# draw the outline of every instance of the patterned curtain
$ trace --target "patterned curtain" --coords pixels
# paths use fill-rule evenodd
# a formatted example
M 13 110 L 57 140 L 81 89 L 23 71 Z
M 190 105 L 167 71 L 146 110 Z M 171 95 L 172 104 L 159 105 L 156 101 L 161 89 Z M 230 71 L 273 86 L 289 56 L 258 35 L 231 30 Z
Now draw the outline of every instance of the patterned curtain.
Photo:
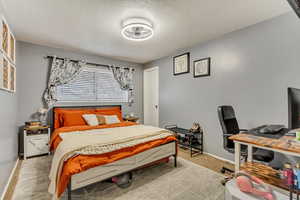
M 44 100 L 48 107 L 51 107 L 57 100 L 55 96 L 55 91 L 57 86 L 65 84 L 69 82 L 75 78 L 80 72 L 85 63 L 81 62 L 74 62 L 69 59 L 59 59 L 55 57 L 54 57 L 52 61 L 52 64 L 49 78 L 48 83 L 48 85 L 44 93 Z
M 120 88 L 123 90 L 128 90 L 129 92 L 129 106 L 131 106 L 134 101 L 133 86 L 133 79 L 134 69 L 132 68 L 127 69 L 129 68 L 113 67 L 112 65 L 111 69 L 113 73 L 114 77 L 118 82 L 120 84 Z

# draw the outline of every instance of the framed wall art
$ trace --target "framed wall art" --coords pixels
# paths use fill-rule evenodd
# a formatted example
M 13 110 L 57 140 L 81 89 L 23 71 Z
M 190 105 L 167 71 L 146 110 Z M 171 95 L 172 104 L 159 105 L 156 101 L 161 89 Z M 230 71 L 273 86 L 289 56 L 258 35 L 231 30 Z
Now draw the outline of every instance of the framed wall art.
M 2 55 L 0 65 L 1 65 L 0 68 L 0 77 L 1 75 L 0 82 L 0 88 L 4 90 L 9 90 L 9 78 L 10 80 L 9 74 L 10 76 L 9 71 L 9 64 L 7 60 L 8 59 L 5 59 Z
M 10 63 L 8 59 L 3 55 L 1 55 L 0 58 L 0 89 L 14 93 L 16 90 L 16 69 L 14 65 Z
M 4 55 L 8 58 L 11 63 L 15 64 L 15 58 L 16 44 L 16 40 L 11 30 L 6 22 L 6 21 L 2 16 L 2 25 L 0 26 L 1 32 L 0 37 L 1 35 L 1 41 L 0 39 L 1 45 L 1 50 L 3 54 Z
M 2 49 L 5 54 L 8 54 L 9 53 L 8 49 L 9 51 L 9 33 L 8 26 L 4 19 L 2 19 Z
M 13 63 L 15 64 L 15 51 L 16 41 L 14 36 L 10 31 L 9 36 L 9 55 L 8 55 L 12 62 Z
M 186 73 L 189 73 L 190 69 L 190 53 L 186 53 L 173 57 L 173 73 L 174 75 L 178 75 Z
M 197 60 L 193 62 L 194 66 L 193 64 L 193 72 L 194 78 L 199 77 L 210 76 L 210 72 L 211 58 L 209 57 L 207 58 L 205 58 Z
M 16 90 L 16 68 L 12 65 L 10 65 L 9 76 L 9 81 L 10 81 L 9 85 L 9 89 L 11 92 L 15 92 Z
M 16 48 L 16 40 L 7 23 L 3 16 L 2 17 L 0 21 L 0 50 L 1 48 L 0 57 L 0 89 L 11 92 L 15 92 L 16 90 L 16 69 L 15 64 L 16 56 L 15 52 Z

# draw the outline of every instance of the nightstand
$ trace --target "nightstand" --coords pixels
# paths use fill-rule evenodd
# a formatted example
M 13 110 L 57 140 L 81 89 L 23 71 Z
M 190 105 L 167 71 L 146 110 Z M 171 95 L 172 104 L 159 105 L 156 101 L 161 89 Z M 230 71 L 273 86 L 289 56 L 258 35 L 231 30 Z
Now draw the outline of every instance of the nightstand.
M 49 126 L 31 127 L 27 127 L 25 126 L 23 131 L 24 137 L 24 159 L 25 161 L 28 157 L 46 154 L 50 154 L 49 147 L 48 142 L 49 144 L 50 139 L 50 135 L 51 131 Z
M 138 122 L 139 118 L 137 117 L 131 117 L 130 116 L 122 118 L 126 121 L 134 122 Z

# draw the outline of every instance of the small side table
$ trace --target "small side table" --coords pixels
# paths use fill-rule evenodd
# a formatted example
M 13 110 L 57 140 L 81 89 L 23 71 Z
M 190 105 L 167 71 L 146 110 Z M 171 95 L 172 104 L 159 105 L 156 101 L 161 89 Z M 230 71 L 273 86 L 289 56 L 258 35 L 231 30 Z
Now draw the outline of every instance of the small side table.
M 124 117 L 123 119 L 126 121 L 134 122 L 138 122 L 139 118 L 137 117 L 132 117 L 128 116 L 130 117 Z
M 46 154 L 50 154 L 49 147 L 48 143 L 49 145 L 51 131 L 49 126 L 31 127 L 27 127 L 25 126 L 23 131 L 24 137 L 24 159 L 25 161 L 28 157 Z
M 188 129 L 180 128 L 176 126 L 174 127 L 175 126 L 170 127 L 166 126 L 165 128 L 171 131 L 176 134 L 176 138 L 177 136 L 179 146 L 190 149 L 190 154 L 191 158 L 194 154 L 198 154 L 198 153 L 202 154 L 203 152 L 203 132 L 198 132 L 194 133 L 189 131 Z

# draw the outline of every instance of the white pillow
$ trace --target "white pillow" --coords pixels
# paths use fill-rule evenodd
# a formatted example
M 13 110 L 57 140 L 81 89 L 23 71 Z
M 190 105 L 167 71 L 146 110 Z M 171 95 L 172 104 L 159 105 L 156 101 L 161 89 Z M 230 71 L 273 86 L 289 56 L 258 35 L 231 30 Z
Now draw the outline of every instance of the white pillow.
M 106 115 L 104 116 L 106 124 L 111 124 L 120 123 L 120 121 L 118 117 L 116 116 L 118 115 Z
M 95 114 L 86 114 L 82 115 L 82 116 L 86 122 L 89 126 L 98 126 L 99 124 L 97 117 Z

